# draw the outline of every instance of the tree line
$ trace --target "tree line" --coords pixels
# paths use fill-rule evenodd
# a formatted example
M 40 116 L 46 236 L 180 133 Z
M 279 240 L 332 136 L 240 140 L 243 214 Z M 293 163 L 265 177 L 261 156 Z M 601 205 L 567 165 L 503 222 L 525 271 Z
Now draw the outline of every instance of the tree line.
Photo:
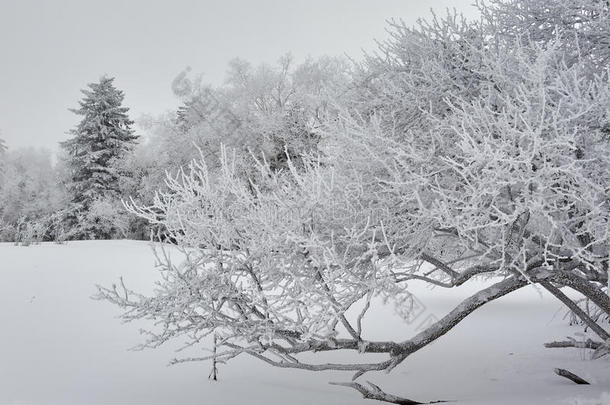
M 275 64 L 252 65 L 245 60 L 235 59 L 228 65 L 225 82 L 218 86 L 210 85 L 184 71 L 172 82 L 172 88 L 181 105 L 178 110 L 155 117 L 141 117 L 142 134 L 137 134 L 127 106 L 123 106 L 124 93 L 115 87 L 113 78 L 105 76 L 87 86 L 77 109 L 72 110 L 81 120 L 68 134 L 70 138 L 60 144 L 60 152 L 54 164 L 49 151 L 32 148 L 9 150 L 0 139 L 0 240 L 25 243 L 85 239 L 149 239 L 151 231 L 156 232 L 160 230 L 125 210 L 123 204 L 126 199 L 144 204 L 152 203 L 156 191 L 167 189 L 166 174 L 175 175 L 189 166 L 193 159 L 204 156 L 210 165 L 219 165 L 222 144 L 239 152 L 244 174 L 248 173 L 253 162 L 259 158 L 270 159 L 279 170 L 284 165 L 288 156 L 298 159 L 300 153 L 313 150 L 319 139 L 318 128 L 350 85 L 352 67 L 345 59 L 332 57 L 308 59 L 297 66 L 290 55 L 285 55 Z

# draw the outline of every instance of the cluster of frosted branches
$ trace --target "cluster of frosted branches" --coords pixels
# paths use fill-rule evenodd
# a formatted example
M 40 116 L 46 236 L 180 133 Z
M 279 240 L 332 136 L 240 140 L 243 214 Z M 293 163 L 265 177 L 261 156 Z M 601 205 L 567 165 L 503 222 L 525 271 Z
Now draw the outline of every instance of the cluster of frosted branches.
M 566 61 L 562 37 L 543 43 L 508 38 L 502 31 L 489 40 L 480 26 L 467 24 L 451 14 L 446 20 L 435 20 L 416 31 L 394 23 L 394 38 L 383 46 L 384 53 L 368 60 L 368 73 L 363 82 L 369 108 L 361 108 L 361 119 L 345 123 L 342 129 L 348 136 L 349 156 L 364 156 L 359 164 L 382 161 L 385 178 L 384 200 L 403 207 L 395 231 L 416 236 L 403 244 L 412 247 L 419 244 L 440 259 L 456 260 L 455 255 L 477 255 L 473 263 L 496 271 L 523 272 L 530 263 L 543 263 L 543 267 L 551 269 L 556 265 L 577 267 L 599 282 L 607 280 L 608 260 L 609 120 L 608 116 L 609 92 L 607 71 L 592 75 L 587 58 Z M 339 152 L 347 142 L 339 137 Z
M 536 43 L 547 43 L 561 37 L 562 41 L 561 47 L 567 64 L 576 63 L 583 59 L 589 64 L 588 69 L 590 73 L 601 70 L 605 70 L 610 59 L 610 3 L 604 0 L 576 0 L 572 1 L 554 0 L 541 1 L 537 0 L 488 0 L 490 7 L 482 1 L 477 2 L 478 9 L 482 13 L 484 22 L 489 25 L 488 31 L 492 31 L 501 36 L 511 38 L 520 38 Z

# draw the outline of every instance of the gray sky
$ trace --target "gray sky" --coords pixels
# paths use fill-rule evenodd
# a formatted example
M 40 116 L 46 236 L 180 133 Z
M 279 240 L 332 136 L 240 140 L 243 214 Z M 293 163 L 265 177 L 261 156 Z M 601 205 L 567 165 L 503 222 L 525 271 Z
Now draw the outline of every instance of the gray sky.
M 66 132 L 78 122 L 78 117 L 67 109 L 77 107 L 81 89 L 104 74 L 116 77 L 115 84 L 126 93 L 125 105 L 131 109 L 131 118 L 136 119 L 145 113 L 156 114 L 176 107 L 177 103 L 171 92 L 171 80 L 188 65 L 194 73 L 203 73 L 205 82 L 220 83 L 228 61 L 237 56 L 253 62 L 275 62 L 279 56 L 290 51 L 298 63 L 309 55 L 314 56 L 347 54 L 358 59 L 362 49 L 374 49 L 374 39 L 385 39 L 385 19 L 400 17 L 410 24 L 420 17 L 428 17 L 430 7 L 441 12 L 447 7 L 454 7 L 468 15 L 474 15 L 472 0 L 254 0 L 97 0 L 0 0 L 0 135 L 11 149 L 26 146 L 40 146 L 56 150 L 58 141 L 67 139 Z

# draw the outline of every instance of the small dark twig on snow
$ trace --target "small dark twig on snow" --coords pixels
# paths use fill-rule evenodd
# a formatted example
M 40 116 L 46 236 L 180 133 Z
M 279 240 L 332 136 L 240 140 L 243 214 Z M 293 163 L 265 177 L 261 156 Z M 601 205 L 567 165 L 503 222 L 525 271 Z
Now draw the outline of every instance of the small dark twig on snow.
M 441 400 L 423 403 L 384 392 L 380 387 L 367 380 L 368 387 L 356 382 L 347 382 L 343 383 L 339 382 L 330 382 L 331 385 L 343 386 L 352 388 L 360 392 L 363 396 L 365 398 L 402 405 L 420 405 L 450 402 Z
M 589 382 L 574 374 L 567 370 L 559 368 L 555 368 L 554 370 L 555 374 L 566 378 L 572 381 L 577 384 L 585 385 L 589 385 Z

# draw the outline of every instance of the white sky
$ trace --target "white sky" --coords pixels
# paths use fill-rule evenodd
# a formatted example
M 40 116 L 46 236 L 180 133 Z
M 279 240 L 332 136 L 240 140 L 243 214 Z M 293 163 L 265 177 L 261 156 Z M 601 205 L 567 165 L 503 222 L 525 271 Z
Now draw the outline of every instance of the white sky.
M 136 119 L 145 113 L 156 114 L 178 106 L 170 87 L 172 79 L 187 66 L 192 67 L 194 73 L 203 73 L 206 82 L 221 83 L 228 60 L 237 56 L 253 62 L 275 62 L 279 56 L 289 51 L 294 55 L 297 63 L 309 55 L 313 56 L 346 54 L 358 59 L 362 49 L 374 49 L 374 39 L 385 39 L 385 19 L 402 17 L 409 25 L 421 17 L 428 17 L 431 8 L 442 13 L 446 7 L 455 8 L 468 16 L 476 15 L 470 0 L 209 0 L 0 0 L 0 135 L 11 149 L 26 146 L 40 146 L 56 150 L 58 141 L 67 139 L 66 132 L 76 124 L 79 118 L 67 109 L 77 107 L 81 89 L 104 74 L 116 77 L 115 84 L 125 92 L 125 105 L 131 109 L 131 118 Z

